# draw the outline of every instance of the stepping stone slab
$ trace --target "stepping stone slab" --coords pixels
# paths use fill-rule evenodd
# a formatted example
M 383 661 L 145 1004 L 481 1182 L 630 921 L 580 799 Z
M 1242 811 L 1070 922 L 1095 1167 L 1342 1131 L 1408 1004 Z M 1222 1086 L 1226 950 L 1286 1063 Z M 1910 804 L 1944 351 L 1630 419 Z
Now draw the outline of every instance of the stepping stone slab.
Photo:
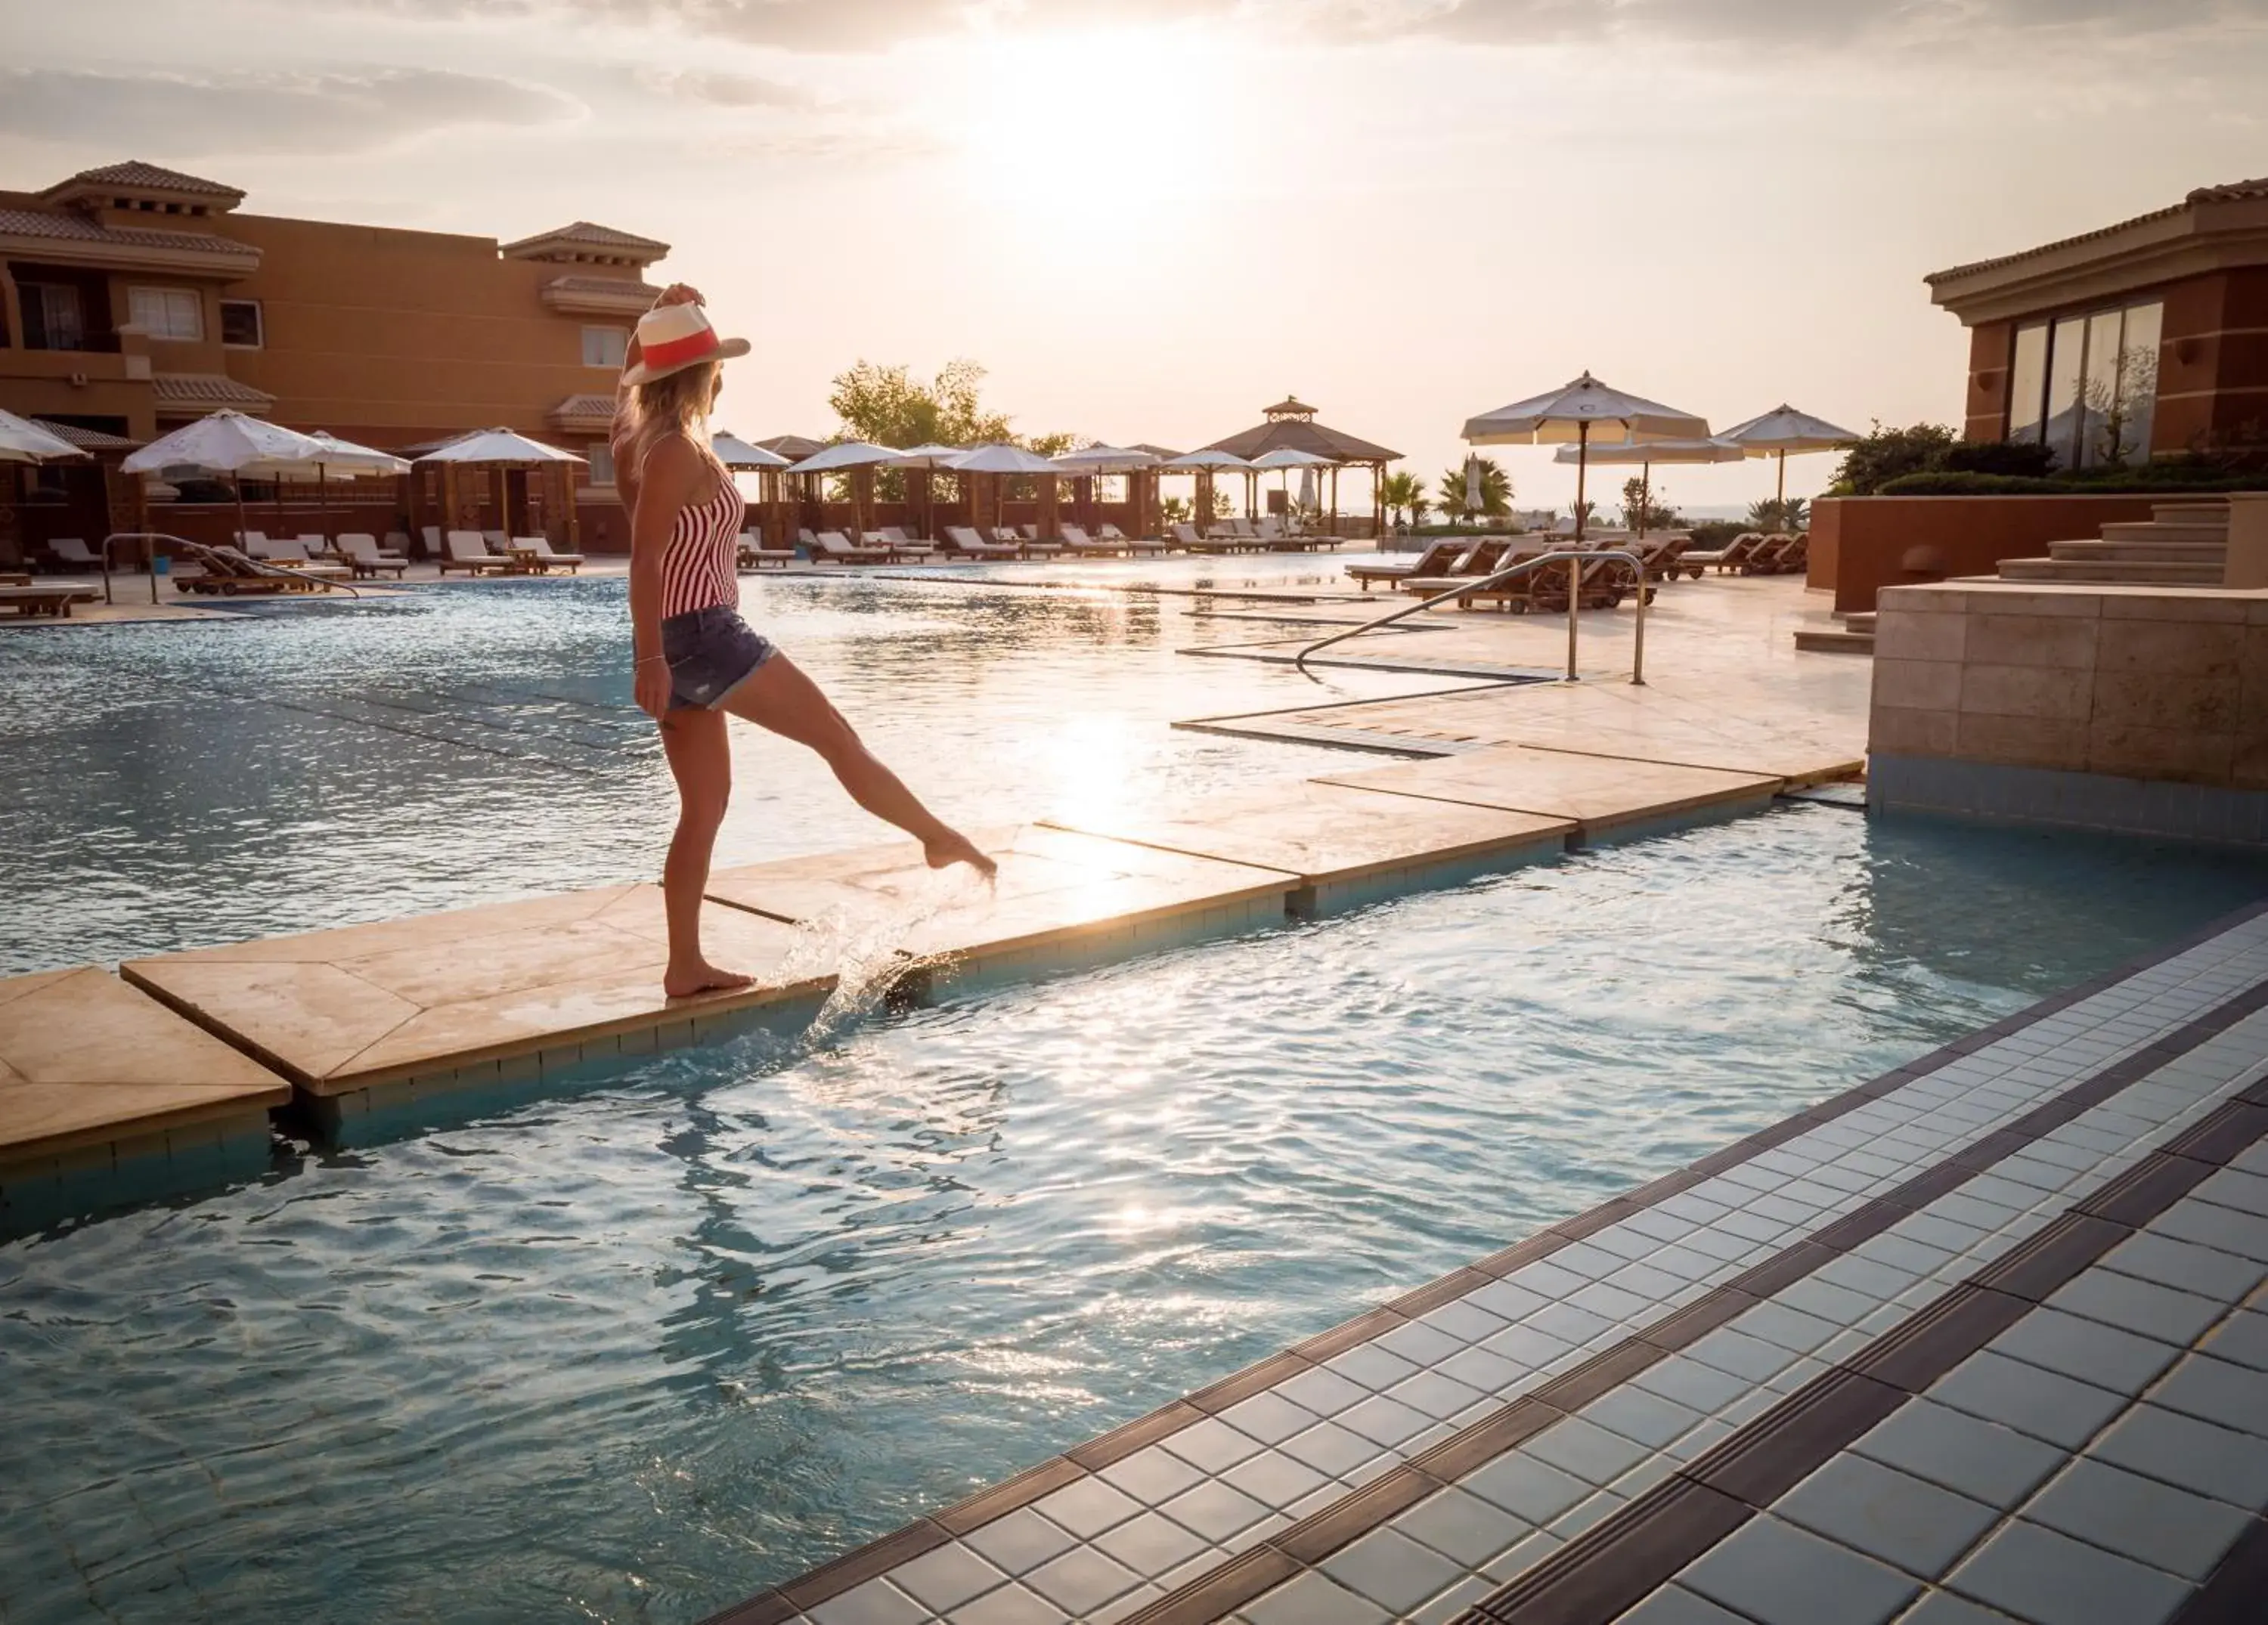
M 1068 948 L 1082 940 L 1174 918 L 1252 907 L 1280 921 L 1286 895 L 1299 884 L 1294 873 L 1160 849 L 1038 825 L 975 831 L 971 837 L 1000 864 L 997 883 L 989 885 L 964 866 L 931 870 L 916 842 L 895 842 L 845 852 L 792 858 L 712 873 L 711 898 L 850 940 L 859 950 L 964 960 Z
M 145 995 L 97 967 L 88 967 L 0 979 L 0 1179 L 12 1167 L 155 1132 L 206 1124 L 252 1127 L 264 1133 L 267 1109 L 291 1099 L 289 1083 Z
M 703 910 L 703 941 L 713 961 L 756 976 L 750 989 L 670 1001 L 661 989 L 667 945 L 660 891 L 653 886 L 624 886 L 129 961 L 120 968 L 126 979 L 265 1061 L 312 1095 L 328 1096 L 493 1061 L 825 993 L 833 976 L 810 970 L 799 934 L 778 921 L 726 908 Z
M 1069 816 L 1049 820 L 1049 826 L 1207 858 L 1297 873 L 1309 886 L 1348 882 L 1384 871 L 1449 863 L 1528 848 L 1557 849 L 1575 827 L 1566 820 L 1497 809 L 1417 802 L 1416 798 L 1321 782 L 1288 782 L 1256 790 L 1206 797 L 1187 805 L 1177 816 Z
M 1325 783 L 1575 821 L 1590 835 L 1625 824 L 1670 818 L 1724 805 L 1769 799 L 1784 782 L 1778 776 L 1648 762 L 1513 746 L 1324 777 Z

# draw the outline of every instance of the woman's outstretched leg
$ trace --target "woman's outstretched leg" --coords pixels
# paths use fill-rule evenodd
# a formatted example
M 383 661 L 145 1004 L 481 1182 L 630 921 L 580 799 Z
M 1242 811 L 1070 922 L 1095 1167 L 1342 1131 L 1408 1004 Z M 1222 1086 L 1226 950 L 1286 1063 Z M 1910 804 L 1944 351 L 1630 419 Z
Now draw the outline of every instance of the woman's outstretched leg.
M 663 885 L 669 943 L 669 961 L 665 975 L 665 994 L 671 997 L 749 985 L 751 977 L 710 965 L 700 945 L 700 916 L 714 844 L 729 798 L 731 774 L 729 743 L 723 715 L 706 710 L 681 710 L 667 712 L 659 725 L 665 751 L 678 788 L 681 809 L 664 866 Z
M 887 766 L 874 756 L 814 682 L 784 655 L 776 654 L 724 699 L 727 710 L 814 750 L 825 760 L 847 792 L 863 808 L 920 840 L 932 868 L 966 862 L 988 877 L 997 871 L 997 864 L 961 834 L 936 818 Z

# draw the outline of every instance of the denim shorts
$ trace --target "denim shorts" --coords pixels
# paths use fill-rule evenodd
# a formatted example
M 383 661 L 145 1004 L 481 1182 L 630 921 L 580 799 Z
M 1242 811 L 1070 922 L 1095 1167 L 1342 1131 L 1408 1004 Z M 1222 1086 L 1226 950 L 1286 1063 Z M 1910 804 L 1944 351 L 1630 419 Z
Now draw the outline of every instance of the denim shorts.
M 671 617 L 660 623 L 661 644 L 673 679 L 669 709 L 713 709 L 778 651 L 770 641 L 750 629 L 734 608 L 721 605 Z

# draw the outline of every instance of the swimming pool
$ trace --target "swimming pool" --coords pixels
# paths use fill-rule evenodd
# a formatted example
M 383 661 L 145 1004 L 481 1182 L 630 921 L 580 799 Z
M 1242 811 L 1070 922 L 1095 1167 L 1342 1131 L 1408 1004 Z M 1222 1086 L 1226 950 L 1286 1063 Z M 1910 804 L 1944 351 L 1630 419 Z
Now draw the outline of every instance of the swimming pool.
M 11 1619 L 367 1618 L 689 1620 L 1879 1070 L 2268 891 L 2268 867 L 2249 859 L 2009 832 L 1874 824 L 1836 808 L 1793 805 L 1344 916 L 867 1020 L 797 1045 L 759 1040 L 667 1056 L 600 1089 L 350 1156 L 295 1155 L 262 1182 L 0 1246 L 0 1366 L 9 1373 L 11 1426 L 0 1438 L 0 1603 Z
M 353 603 L 250 606 L 204 623 L 70 626 L 0 639 L 0 752 L 34 768 L 0 783 L 0 886 L 15 915 L 0 939 L 0 974 L 475 904 L 658 874 L 675 802 L 652 724 L 630 702 L 624 579 L 448 584 Z M 1032 568 L 956 582 L 758 577 L 744 583 L 746 613 L 819 678 L 882 755 L 946 817 L 973 824 L 1158 805 L 1231 784 L 1311 775 L 1345 762 L 1344 753 L 1172 731 L 1174 718 L 1458 687 L 1454 678 L 1332 671 L 1321 684 L 1276 665 L 1177 657 L 1176 648 L 1219 638 L 1189 596 L 1035 589 Z M 894 833 L 850 805 L 814 756 L 736 724 L 736 796 L 718 844 L 719 866 L 886 839 Z M 1323 579 L 1336 566 L 1305 558 L 1122 567 L 1114 579 L 1282 583 Z

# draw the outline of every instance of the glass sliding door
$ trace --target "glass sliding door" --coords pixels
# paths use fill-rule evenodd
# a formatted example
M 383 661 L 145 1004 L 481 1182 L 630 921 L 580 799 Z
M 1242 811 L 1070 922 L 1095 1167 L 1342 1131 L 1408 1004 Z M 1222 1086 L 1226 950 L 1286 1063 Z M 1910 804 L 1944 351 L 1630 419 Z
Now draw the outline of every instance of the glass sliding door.
M 2058 464 L 2075 467 L 2080 465 L 2083 443 L 2080 431 L 2083 424 L 2086 343 L 2088 321 L 2086 318 L 2066 318 L 2053 323 L 2049 347 L 2043 439 L 2053 448 Z
M 2019 328 L 2014 336 L 2010 372 L 2007 426 L 2005 438 L 2010 441 L 2036 442 L 2041 438 L 2044 412 L 2049 328 L 2045 323 L 2035 323 Z
M 2150 459 L 2162 320 L 2162 305 L 2154 303 L 2127 307 L 2124 313 L 2124 326 L 2117 368 L 2118 456 L 2107 460 L 2142 463 Z

